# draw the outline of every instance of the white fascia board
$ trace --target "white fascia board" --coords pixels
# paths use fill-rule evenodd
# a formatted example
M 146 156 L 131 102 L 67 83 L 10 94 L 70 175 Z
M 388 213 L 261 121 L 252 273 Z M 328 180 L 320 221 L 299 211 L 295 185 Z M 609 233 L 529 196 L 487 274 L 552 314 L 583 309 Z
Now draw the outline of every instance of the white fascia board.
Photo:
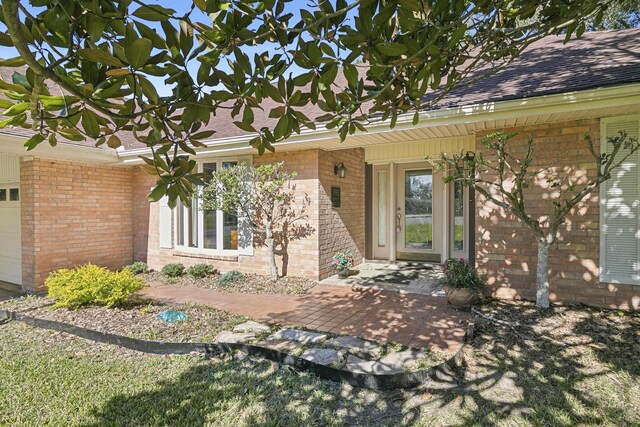
M 389 128 L 390 120 L 383 121 L 374 119 L 368 129 L 368 134 L 391 132 L 407 129 L 416 129 L 514 118 L 539 114 L 551 114 L 582 110 L 640 104 L 640 83 L 630 84 L 528 98 L 503 101 L 473 104 L 465 106 L 420 112 L 420 119 L 418 125 L 413 125 L 413 113 L 400 115 L 394 128 Z M 255 152 L 247 143 L 257 134 L 248 134 L 243 136 L 224 138 L 205 142 L 207 148 L 197 151 L 210 154 L 228 152 Z M 295 135 L 277 144 L 276 148 L 294 144 L 337 139 L 337 131 L 324 128 L 317 130 L 304 129 L 299 135 Z M 138 156 L 152 154 L 148 148 L 121 151 L 119 155 L 124 162 L 136 162 L 141 161 Z
M 85 163 L 106 164 L 117 164 L 121 162 L 115 150 L 107 148 L 84 146 L 60 142 L 54 147 L 50 146 L 46 141 L 38 145 L 35 149 L 28 151 L 23 147 L 27 137 L 14 135 L 6 133 L 0 133 L 0 152 L 21 156 L 39 157 L 56 160 L 61 160 L 76 161 Z

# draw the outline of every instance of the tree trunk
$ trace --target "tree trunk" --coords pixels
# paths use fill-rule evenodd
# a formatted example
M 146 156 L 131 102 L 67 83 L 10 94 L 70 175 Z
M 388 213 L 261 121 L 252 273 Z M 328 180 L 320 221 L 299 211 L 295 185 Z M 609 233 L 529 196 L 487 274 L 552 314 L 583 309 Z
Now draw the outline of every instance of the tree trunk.
M 536 302 L 537 307 L 544 308 L 549 308 L 549 290 L 548 267 L 548 256 L 550 244 L 546 239 L 538 240 L 538 254 L 537 259 L 536 282 L 537 287 Z
M 272 227 L 273 225 L 271 221 L 267 221 L 266 224 L 265 237 L 265 241 L 267 249 L 267 254 L 269 263 L 270 273 L 270 277 L 274 280 L 278 280 L 278 272 L 275 258 L 275 254 L 273 232 Z

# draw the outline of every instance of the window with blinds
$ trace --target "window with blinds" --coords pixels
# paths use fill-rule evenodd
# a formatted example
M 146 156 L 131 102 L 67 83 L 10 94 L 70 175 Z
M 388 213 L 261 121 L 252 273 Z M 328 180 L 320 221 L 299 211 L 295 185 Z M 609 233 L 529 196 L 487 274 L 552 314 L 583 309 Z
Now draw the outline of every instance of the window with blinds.
M 607 283 L 640 284 L 640 150 L 630 157 L 617 169 L 613 171 L 611 179 L 605 182 L 601 188 L 600 261 L 600 280 Z M 602 151 L 611 153 L 611 144 L 607 141 L 611 137 L 619 135 L 619 131 L 626 131 L 629 137 L 639 138 L 640 134 L 640 116 L 628 116 L 624 117 L 601 119 L 601 139 Z M 619 156 L 624 155 L 621 151 Z

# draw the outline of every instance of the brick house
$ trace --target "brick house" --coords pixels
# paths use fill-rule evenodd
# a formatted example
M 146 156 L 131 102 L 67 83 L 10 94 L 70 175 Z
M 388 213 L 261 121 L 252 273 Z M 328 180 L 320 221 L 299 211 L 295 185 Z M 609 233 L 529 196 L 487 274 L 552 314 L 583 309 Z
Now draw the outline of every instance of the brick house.
M 247 144 L 249 137 L 222 120 L 213 121 L 218 134 L 196 157 L 201 171 L 237 164 L 283 161 L 286 169 L 297 171 L 296 192 L 311 199 L 307 221 L 312 234 L 290 242 L 278 259 L 280 271 L 319 280 L 334 274 L 328 262 L 336 251 L 349 248 L 359 262 L 366 259 L 440 262 L 451 256 L 471 258 L 486 278 L 495 296 L 534 299 L 536 241 L 518 221 L 460 186 L 445 183 L 424 158 L 445 152 L 478 151 L 481 136 L 496 130 L 516 131 L 521 145 L 530 137 L 535 139 L 538 165 L 550 165 L 576 177 L 595 173 L 595 166 L 582 139 L 588 134 L 605 148 L 606 137 L 622 129 L 637 137 L 640 133 L 640 29 L 589 33 L 564 45 L 561 38 L 549 37 L 533 45 L 508 68 L 469 87 L 450 93 L 436 108 L 422 113 L 418 126 L 411 123 L 411 117 L 401 117 L 393 130 L 385 122 L 374 123 L 366 134 L 357 134 L 341 144 L 333 131 L 306 131 L 278 145 L 275 154 L 257 155 Z M 0 141 L 0 281 L 21 285 L 25 291 L 41 291 L 47 274 L 54 269 L 90 262 L 116 269 L 135 260 L 147 261 L 153 269 L 173 261 L 188 264 L 207 262 L 223 271 L 236 270 L 266 274 L 268 270 L 263 247 L 238 244 L 238 218 L 219 212 L 204 212 L 186 206 L 170 210 L 165 201 L 149 204 L 146 197 L 156 180 L 141 169 L 139 155 L 149 153 L 134 141 L 117 150 L 62 143 L 56 149 L 44 145 L 31 152 L 23 152 L 24 131 L 5 129 Z M 628 161 L 598 194 L 593 195 L 571 214 L 550 256 L 552 300 L 640 310 L 640 154 Z M 542 181 L 528 190 L 531 211 L 544 216 L 551 191 Z

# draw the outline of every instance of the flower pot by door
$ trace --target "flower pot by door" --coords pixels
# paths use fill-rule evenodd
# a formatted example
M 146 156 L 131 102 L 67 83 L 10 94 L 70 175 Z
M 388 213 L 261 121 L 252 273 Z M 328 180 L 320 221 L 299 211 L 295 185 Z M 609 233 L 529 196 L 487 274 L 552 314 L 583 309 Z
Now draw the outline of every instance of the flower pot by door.
M 447 295 L 448 303 L 454 307 L 469 310 L 472 305 L 478 301 L 479 297 L 478 292 L 472 289 L 462 288 L 446 288 L 445 290 Z
M 349 269 L 341 269 L 339 270 L 338 271 L 338 277 L 341 278 L 348 278 L 349 276 Z

